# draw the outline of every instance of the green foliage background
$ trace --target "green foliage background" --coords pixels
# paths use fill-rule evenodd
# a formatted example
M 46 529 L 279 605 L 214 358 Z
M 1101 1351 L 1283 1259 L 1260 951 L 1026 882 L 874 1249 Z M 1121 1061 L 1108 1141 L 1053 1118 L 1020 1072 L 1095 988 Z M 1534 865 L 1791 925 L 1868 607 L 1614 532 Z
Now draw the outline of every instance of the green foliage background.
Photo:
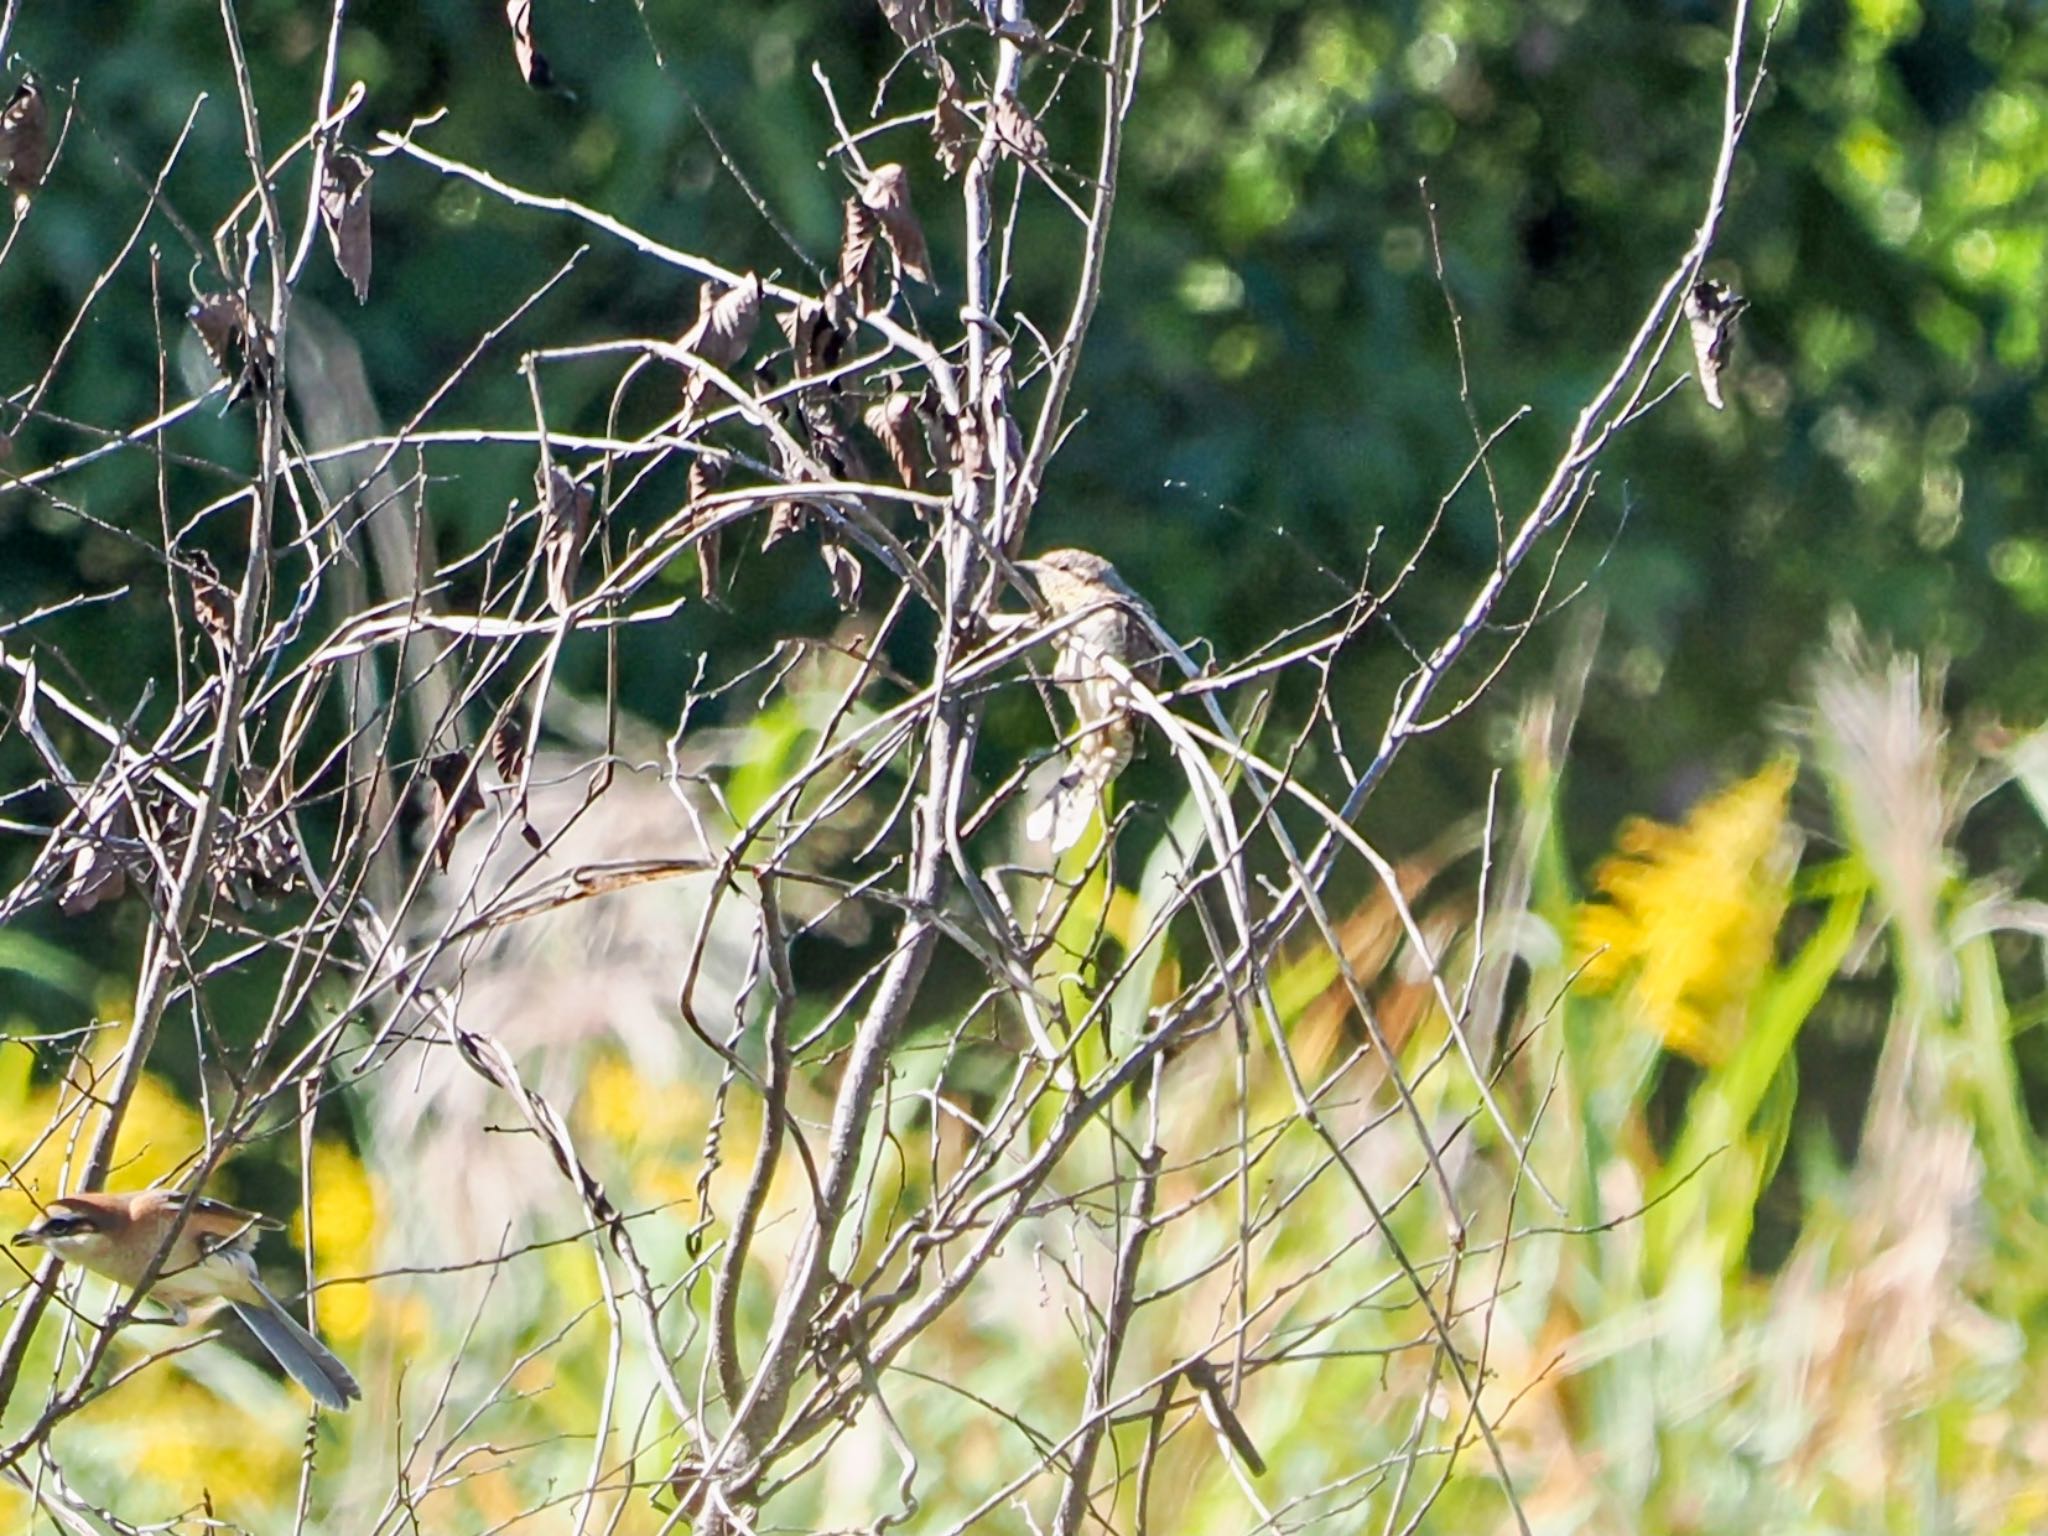
M 1048 544 L 1086 533 L 1186 632 L 1233 653 L 1339 591 L 1382 529 L 1386 549 L 1408 548 L 1470 449 L 1419 188 L 1427 177 L 1466 330 L 1475 407 L 1488 426 L 1530 403 L 1499 459 L 1509 507 L 1530 495 L 1557 438 L 1693 221 L 1711 152 L 1724 7 L 1686 2 L 1188 3 L 1171 6 L 1151 41 L 1102 311 L 1080 393 L 1090 419 L 1060 459 L 1039 525 Z M 1967 698 L 2021 717 L 2039 712 L 2048 666 L 2026 642 L 2048 599 L 2048 553 L 2031 518 L 2042 393 L 2040 164 L 2048 157 L 2047 37 L 2026 4 L 1788 4 L 1714 267 L 1752 298 L 1731 413 L 1678 399 L 1609 474 L 1579 564 L 1617 620 L 1593 682 L 1581 784 L 1595 830 L 1628 806 L 1682 804 L 1714 770 L 1753 757 L 1759 711 L 1844 607 L 1912 648 L 1939 648 Z M 475 4 L 430 0 L 353 10 L 342 73 L 369 86 L 366 126 L 390 129 L 445 106 L 433 143 L 529 189 L 582 199 L 662 238 L 768 271 L 830 260 L 841 190 L 818 160 L 832 130 L 807 64 L 815 57 L 853 102 L 897 55 L 877 8 L 864 4 L 649 5 L 665 71 L 629 3 L 542 8 L 540 38 L 573 96 L 520 89 L 503 35 Z M 169 194 L 202 231 L 243 177 L 238 126 L 217 74 L 217 18 L 203 8 L 27 6 L 12 39 L 20 61 L 81 89 L 83 138 L 7 268 L 6 360 L 17 382 L 48 352 L 109 251 L 106 209 L 160 162 L 197 93 L 212 90 Z M 376 292 L 358 312 L 334 271 L 316 272 L 310 291 L 347 320 L 388 419 L 402 419 L 494 321 L 585 237 L 413 165 L 389 164 L 376 184 Z M 516 340 L 680 331 L 696 303 L 667 273 L 601 241 Z M 61 514 L 9 505 L 0 607 L 18 613 L 91 582 L 159 581 L 146 554 Z M 137 283 L 104 296 L 49 405 L 74 420 L 142 419 L 154 391 L 153 330 Z M 280 0 L 243 6 L 260 100 L 273 122 L 296 121 L 322 36 L 314 10 Z M 496 525 L 525 472 L 505 454 L 444 450 L 430 513 L 451 550 Z M 1426 637 L 1492 555 L 1490 510 L 1464 497 L 1401 621 Z M 744 582 L 736 617 L 694 613 L 704 647 L 821 622 L 828 594 L 810 571 Z M 1382 802 L 1395 825 L 1466 807 L 1490 756 L 1476 741 L 1467 782 L 1396 782 Z M 146 461 L 128 457 L 94 481 L 92 505 L 118 524 L 148 493 Z M 493 370 L 457 395 L 454 421 L 516 415 L 517 379 Z M 161 644 L 144 603 L 126 620 L 78 626 L 87 655 Z M 193 252 L 159 219 L 146 236 L 165 251 L 164 324 L 176 331 Z M 1349 683 L 1356 714 L 1373 713 L 1407 662 L 1394 644 Z M 1027 221 L 1021 237 L 1055 292 L 1072 251 L 1064 230 Z M 722 166 L 706 121 L 797 245 L 783 243 Z M 79 446 L 60 426 L 22 429 L 23 463 Z M 932 217 L 942 283 L 958 277 L 957 227 Z M 1071 90 L 1050 128 L 1087 120 L 1089 93 Z M 917 163 L 920 206 L 944 207 L 936 168 Z

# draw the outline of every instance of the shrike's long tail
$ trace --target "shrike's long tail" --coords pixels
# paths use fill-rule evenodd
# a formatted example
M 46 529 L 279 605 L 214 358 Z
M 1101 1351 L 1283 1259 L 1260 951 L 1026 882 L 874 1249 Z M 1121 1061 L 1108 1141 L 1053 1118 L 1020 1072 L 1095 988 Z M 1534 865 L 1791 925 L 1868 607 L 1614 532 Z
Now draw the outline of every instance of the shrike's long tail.
M 331 1410 L 340 1411 L 362 1395 L 360 1387 L 343 1363 L 286 1312 L 261 1284 L 253 1282 L 258 1300 L 234 1300 L 230 1304 L 286 1373 L 306 1389 L 316 1402 Z

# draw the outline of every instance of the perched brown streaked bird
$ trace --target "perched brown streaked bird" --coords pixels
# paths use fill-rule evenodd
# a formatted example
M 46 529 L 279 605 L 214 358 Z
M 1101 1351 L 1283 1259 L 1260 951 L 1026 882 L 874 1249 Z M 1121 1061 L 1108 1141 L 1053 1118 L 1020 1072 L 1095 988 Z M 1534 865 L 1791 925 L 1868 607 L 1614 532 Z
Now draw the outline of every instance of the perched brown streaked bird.
M 240 1316 L 280 1366 L 324 1407 L 341 1411 L 362 1392 L 343 1362 L 298 1324 L 261 1282 L 252 1253 L 259 1229 L 282 1224 L 209 1198 L 191 1198 L 173 1190 L 151 1189 L 124 1193 L 74 1193 L 51 1202 L 39 1219 L 13 1237 L 14 1246 L 42 1246 L 58 1257 L 133 1289 L 166 1241 L 181 1210 L 187 1212 L 149 1294 L 182 1325 L 193 1308 L 224 1300 Z
M 1079 731 L 1066 769 L 1050 792 L 1027 814 L 1026 835 L 1049 842 L 1055 852 L 1063 852 L 1078 842 L 1105 790 L 1132 757 L 1136 742 L 1136 723 L 1128 686 L 1100 663 L 1107 656 L 1148 688 L 1158 685 L 1162 652 L 1150 607 L 1129 588 L 1109 562 L 1093 552 L 1066 547 L 1018 564 L 1029 575 L 1056 620 L 1086 611 L 1086 615 L 1054 636 L 1057 656 L 1052 677 L 1075 711 Z

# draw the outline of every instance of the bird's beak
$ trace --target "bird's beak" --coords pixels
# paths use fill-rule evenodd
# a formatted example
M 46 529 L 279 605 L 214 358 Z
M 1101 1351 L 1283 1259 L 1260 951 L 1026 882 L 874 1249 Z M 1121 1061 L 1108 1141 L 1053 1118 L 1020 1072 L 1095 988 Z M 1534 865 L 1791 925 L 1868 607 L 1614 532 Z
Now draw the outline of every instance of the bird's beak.
M 16 1233 L 10 1240 L 10 1246 L 39 1246 L 41 1242 L 41 1235 L 39 1229 L 32 1227 Z

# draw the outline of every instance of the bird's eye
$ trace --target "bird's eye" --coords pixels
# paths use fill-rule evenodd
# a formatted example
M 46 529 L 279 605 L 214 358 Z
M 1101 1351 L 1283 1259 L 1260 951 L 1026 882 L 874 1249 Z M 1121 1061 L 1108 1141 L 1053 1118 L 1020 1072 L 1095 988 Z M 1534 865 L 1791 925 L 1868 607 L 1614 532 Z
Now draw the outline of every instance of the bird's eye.
M 88 1230 L 89 1224 L 85 1219 L 73 1216 L 53 1216 L 46 1219 L 40 1226 L 39 1235 L 46 1238 L 72 1236 Z

